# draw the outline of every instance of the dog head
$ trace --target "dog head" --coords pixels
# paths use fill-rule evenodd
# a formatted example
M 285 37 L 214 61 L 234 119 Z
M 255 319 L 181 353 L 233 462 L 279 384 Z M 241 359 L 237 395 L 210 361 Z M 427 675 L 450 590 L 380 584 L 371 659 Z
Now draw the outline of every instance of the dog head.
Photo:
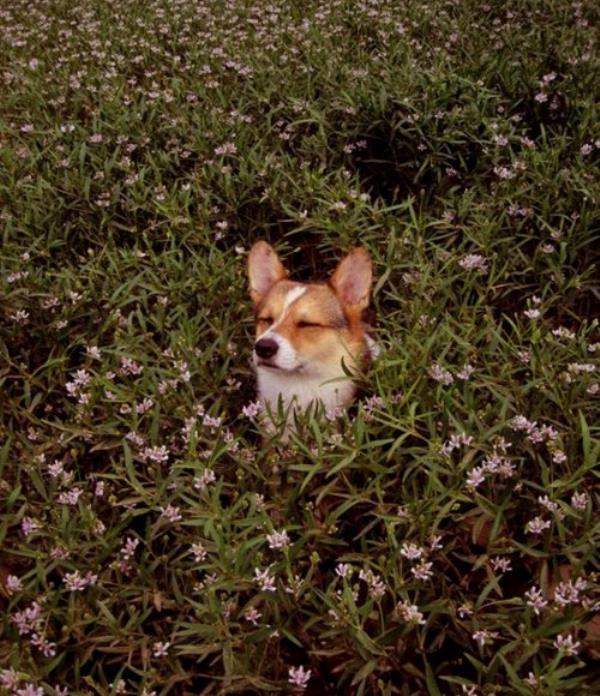
M 344 257 L 327 282 L 300 283 L 289 279 L 288 274 L 272 247 L 264 241 L 258 241 L 251 249 L 248 259 L 248 271 L 251 297 L 255 305 L 256 331 L 253 358 L 257 370 L 284 375 L 295 375 L 299 378 L 320 376 L 324 379 L 333 379 L 344 375 L 343 362 L 350 369 L 356 366 L 367 350 L 366 326 L 362 315 L 369 305 L 372 273 L 370 256 L 364 248 L 355 248 Z

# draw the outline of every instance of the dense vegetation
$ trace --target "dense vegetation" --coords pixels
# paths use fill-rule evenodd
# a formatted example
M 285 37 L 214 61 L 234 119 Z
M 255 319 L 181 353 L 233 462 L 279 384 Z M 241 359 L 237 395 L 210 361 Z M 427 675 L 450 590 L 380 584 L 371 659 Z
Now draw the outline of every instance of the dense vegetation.
M 0 4 L 0 541 L 0 690 L 20 696 L 95 694 L 305 693 L 310 694 L 593 694 L 600 690 L 593 663 L 600 653 L 599 496 L 600 102 L 599 5 L 593 0 L 426 1 L 92 0 L 12 0 Z M 364 380 L 364 397 L 344 416 L 307 413 L 291 443 L 261 440 L 250 360 L 253 327 L 245 274 L 245 252 L 257 238 L 269 239 L 299 279 L 325 277 L 351 245 L 364 244 L 374 258 L 380 356 Z

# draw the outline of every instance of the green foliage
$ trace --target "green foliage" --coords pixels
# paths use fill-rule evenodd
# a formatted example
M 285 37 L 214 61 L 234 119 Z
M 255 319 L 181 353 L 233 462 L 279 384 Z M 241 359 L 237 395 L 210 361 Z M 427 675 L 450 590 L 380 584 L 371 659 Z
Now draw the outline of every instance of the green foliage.
M 592 667 L 600 652 L 598 526 L 600 248 L 597 3 L 416 1 L 254 2 L 247 0 L 82 2 L 13 0 L 0 10 L 0 455 L 0 639 L 1 689 L 16 695 L 278 693 L 300 690 L 313 694 L 594 694 L 600 689 Z M 243 255 L 258 237 L 272 241 L 298 279 L 325 277 L 350 246 L 363 244 L 374 257 L 380 355 L 365 382 L 366 396 L 339 418 L 316 409 L 301 416 L 291 442 L 263 434 L 247 407 L 255 398 L 251 364 L 252 326 Z

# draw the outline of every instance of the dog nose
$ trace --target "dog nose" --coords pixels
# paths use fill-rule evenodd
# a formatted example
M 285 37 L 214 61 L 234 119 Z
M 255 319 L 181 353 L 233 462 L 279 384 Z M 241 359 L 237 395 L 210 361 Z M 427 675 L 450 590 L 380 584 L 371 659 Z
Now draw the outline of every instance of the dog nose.
M 274 339 L 268 338 L 263 338 L 256 342 L 255 346 L 255 350 L 257 354 L 260 358 L 266 359 L 270 358 L 277 353 L 278 347 L 278 343 Z

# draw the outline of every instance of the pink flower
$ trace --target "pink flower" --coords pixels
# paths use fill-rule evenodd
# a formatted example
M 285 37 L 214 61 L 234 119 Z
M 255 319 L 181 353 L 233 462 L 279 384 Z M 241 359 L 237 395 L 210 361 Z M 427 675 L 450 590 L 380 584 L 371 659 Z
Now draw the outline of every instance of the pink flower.
M 344 578 L 348 578 L 353 574 L 353 569 L 351 565 L 347 563 L 338 563 L 336 566 L 335 571 L 338 576 Z
M 400 554 L 406 558 L 410 560 L 415 560 L 419 559 L 423 556 L 424 552 L 424 548 L 412 543 L 404 543 L 400 550 Z
M 255 401 L 249 403 L 242 408 L 242 412 L 244 416 L 250 419 L 254 418 L 262 412 L 263 408 L 261 401 Z
M 73 592 L 82 591 L 87 587 L 95 584 L 98 576 L 89 572 L 83 577 L 78 569 L 74 572 L 65 574 L 64 581 L 65 585 L 68 590 Z
M 17 592 L 20 592 L 23 588 L 22 582 L 20 578 L 16 576 L 11 574 L 6 577 L 6 589 L 9 596 Z
M 173 506 L 169 504 L 166 508 L 164 507 L 160 507 L 161 513 L 161 518 L 173 523 L 180 521 L 182 517 L 179 507 Z
M 201 542 L 198 542 L 191 545 L 191 551 L 194 556 L 195 562 L 199 563 L 205 560 L 207 552 L 204 546 Z
M 411 571 L 414 576 L 417 580 L 426 581 L 430 580 L 433 574 L 432 569 L 431 571 L 432 563 L 423 561 L 420 564 L 412 568 Z
M 153 645 L 153 657 L 163 657 L 168 654 L 168 650 L 171 644 L 170 642 L 155 642 Z
M 543 530 L 549 528 L 551 525 L 550 521 L 541 519 L 543 518 L 538 516 L 528 522 L 526 526 L 526 532 L 537 535 L 542 534 Z
M 430 377 L 442 385 L 447 386 L 454 382 L 454 378 L 450 372 L 438 364 L 435 364 L 430 367 L 429 372 Z
M 589 497 L 587 493 L 583 492 L 575 492 L 571 499 L 571 504 L 573 508 L 579 511 L 584 511 L 587 506 L 589 501 Z
M 260 611 L 259 611 L 254 607 L 249 607 L 244 613 L 244 618 L 248 621 L 254 625 L 257 625 L 258 620 L 260 619 L 262 615 Z
M 505 573 L 511 570 L 511 561 L 507 558 L 496 557 L 491 559 L 490 560 L 490 564 L 495 572 L 499 571 Z
M 203 471 L 201 475 L 194 478 L 192 485 L 196 490 L 201 491 L 205 490 L 209 484 L 214 482 L 217 479 L 213 470 L 208 468 Z
M 484 274 L 488 272 L 488 261 L 485 256 L 478 254 L 469 254 L 465 256 L 458 262 L 461 267 L 466 270 L 477 270 L 481 273 Z
M 539 615 L 542 609 L 544 609 L 548 604 L 547 600 L 545 599 L 541 590 L 533 586 L 524 594 L 527 599 L 526 604 L 533 609 L 536 615 Z
M 311 677 L 311 669 L 307 670 L 302 666 L 298 667 L 290 667 L 288 671 L 289 678 L 288 680 L 290 684 L 300 689 L 305 689 Z
M 270 574 L 268 569 L 261 571 L 256 567 L 254 571 L 255 576 L 255 580 L 260 587 L 262 591 L 269 592 L 276 592 L 275 581 L 275 577 Z
M 580 647 L 580 643 L 575 641 L 570 634 L 566 636 L 562 634 L 556 638 L 553 644 L 556 649 L 563 652 L 568 656 L 575 656 L 578 654 Z
M 289 547 L 290 540 L 285 529 L 281 532 L 275 532 L 272 534 L 266 536 L 270 549 L 283 549 Z
M 37 521 L 30 517 L 24 517 L 21 522 L 21 527 L 23 534 L 27 537 L 31 534 L 40 529 L 41 525 Z
M 497 633 L 486 630 L 480 630 L 473 633 L 472 637 L 478 644 L 480 648 L 492 642 L 495 638 L 499 637 Z
M 409 602 L 401 601 L 396 605 L 396 610 L 406 623 L 425 624 L 425 620 L 423 614 L 419 610 L 418 606 L 410 604 Z

